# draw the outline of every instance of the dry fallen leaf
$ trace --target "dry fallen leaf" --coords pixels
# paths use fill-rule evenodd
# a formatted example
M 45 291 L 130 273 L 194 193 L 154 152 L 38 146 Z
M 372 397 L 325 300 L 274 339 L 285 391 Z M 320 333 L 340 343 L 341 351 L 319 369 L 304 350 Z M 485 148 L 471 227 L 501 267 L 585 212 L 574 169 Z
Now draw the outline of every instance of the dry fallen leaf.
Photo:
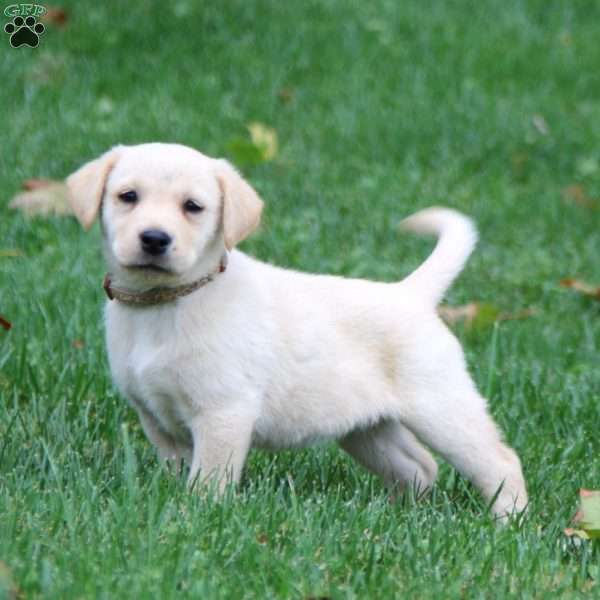
M 60 27 L 64 27 L 67 23 L 69 19 L 69 14 L 64 8 L 60 7 L 47 7 L 46 12 L 42 18 L 43 22 L 50 23 L 56 25 Z
M 529 307 L 517 311 L 507 312 L 501 312 L 498 319 L 500 321 L 515 320 L 519 320 L 529 318 L 537 315 L 538 311 L 533 307 Z
M 569 537 L 574 536 L 584 539 L 589 539 L 593 540 L 600 539 L 600 491 L 580 489 L 580 507 L 573 519 L 573 524 L 577 527 L 564 529 L 564 533 Z
M 448 324 L 453 325 L 462 321 L 469 327 L 484 327 L 489 326 L 496 322 L 510 320 L 524 319 L 535 315 L 536 311 L 532 308 L 528 308 L 512 312 L 501 311 L 498 307 L 490 303 L 472 302 L 461 306 L 452 306 L 443 305 L 438 308 L 438 313 Z
M 477 314 L 478 308 L 478 304 L 474 302 L 465 305 L 457 306 L 449 306 L 443 305 L 438 307 L 438 312 L 443 319 L 449 324 L 451 325 L 463 320 L 468 323 L 472 322 Z
M 264 161 L 268 161 L 272 160 L 276 157 L 278 150 L 278 139 L 276 130 L 258 122 L 250 122 L 247 126 L 252 142 L 260 151 Z
M 525 152 L 518 152 L 511 155 L 510 159 L 512 172 L 515 178 L 519 181 L 526 181 L 530 175 L 531 167 L 531 158 L 529 154 Z
M 8 331 L 9 330 L 12 328 L 12 324 L 7 320 L 0 315 L 0 326 L 6 330 Z
M 23 190 L 29 191 L 33 191 L 39 189 L 47 187 L 53 183 L 53 181 L 48 179 L 42 178 L 33 178 L 23 181 L 22 186 Z
M 579 280 L 571 278 L 566 278 L 560 281 L 560 285 L 563 287 L 569 288 L 574 290 L 585 296 L 600 300 L 600 286 L 595 286 Z
M 283 103 L 287 104 L 291 103 L 294 99 L 295 95 L 293 89 L 289 88 L 281 88 L 277 93 L 279 100 Z
M 596 209 L 600 207 L 599 201 L 590 197 L 587 192 L 584 186 L 580 184 L 572 184 L 562 189 L 562 197 L 566 202 L 573 203 L 581 207 Z
M 17 258 L 22 257 L 25 255 L 24 254 L 21 250 L 17 249 L 10 248 L 6 249 L 0 249 L 0 258 Z
M 72 213 L 67 197 L 67 189 L 65 183 L 61 181 L 57 181 L 40 179 L 32 179 L 24 182 L 23 187 L 25 191 L 21 192 L 14 196 L 9 205 L 10 208 L 22 210 L 27 216 L 41 215 L 68 215 Z

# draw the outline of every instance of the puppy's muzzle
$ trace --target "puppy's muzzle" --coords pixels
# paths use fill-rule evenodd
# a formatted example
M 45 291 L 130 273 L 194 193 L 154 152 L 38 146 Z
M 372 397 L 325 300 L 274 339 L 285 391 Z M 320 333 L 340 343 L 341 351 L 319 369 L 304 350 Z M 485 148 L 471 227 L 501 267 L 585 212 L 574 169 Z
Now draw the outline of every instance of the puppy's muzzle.
M 153 256 L 158 256 L 164 254 L 167 250 L 172 241 L 172 237 L 163 231 L 154 229 L 144 231 L 139 235 L 142 248 L 144 252 Z

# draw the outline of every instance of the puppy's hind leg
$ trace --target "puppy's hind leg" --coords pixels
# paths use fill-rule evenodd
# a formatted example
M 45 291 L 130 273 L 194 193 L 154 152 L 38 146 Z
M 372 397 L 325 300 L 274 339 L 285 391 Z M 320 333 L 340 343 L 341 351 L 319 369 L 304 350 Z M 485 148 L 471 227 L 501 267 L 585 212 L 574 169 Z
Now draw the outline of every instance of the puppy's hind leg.
M 366 468 L 383 479 L 385 485 L 402 492 L 409 486 L 413 488 L 417 496 L 423 493 L 432 486 L 437 476 L 437 464 L 429 452 L 423 447 L 412 433 L 399 422 L 388 421 L 367 429 L 353 432 L 346 436 L 339 442 L 341 447 Z
M 487 411 L 486 401 L 479 395 L 466 373 L 457 379 L 440 381 L 439 389 L 426 389 L 407 405 L 404 421 L 425 443 L 451 463 L 480 490 L 488 502 L 495 498 L 492 507 L 493 514 L 503 519 L 514 511 L 524 511 L 528 501 L 525 483 L 519 459 L 515 452 L 503 442 L 500 432 Z

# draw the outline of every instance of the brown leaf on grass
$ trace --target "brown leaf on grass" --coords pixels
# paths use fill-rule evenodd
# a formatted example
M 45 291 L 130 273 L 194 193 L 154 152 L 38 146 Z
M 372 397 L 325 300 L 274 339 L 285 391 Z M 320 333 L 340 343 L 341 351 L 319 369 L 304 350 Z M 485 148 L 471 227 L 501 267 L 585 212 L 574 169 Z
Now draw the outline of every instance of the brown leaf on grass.
M 53 181 L 48 179 L 42 178 L 37 179 L 36 177 L 31 179 L 25 180 L 22 184 L 22 189 L 26 191 L 32 191 L 43 188 L 47 187 L 53 183 Z
M 9 248 L 5 249 L 0 249 L 0 258 L 16 258 L 23 257 L 24 253 L 20 250 L 15 248 Z
M 278 98 L 282 103 L 287 104 L 293 102 L 295 95 L 293 89 L 289 88 L 281 88 L 277 93 Z
M 14 196 L 9 205 L 10 208 L 22 210 L 27 216 L 41 215 L 68 215 L 73 213 L 68 201 L 68 196 L 66 184 L 62 181 L 58 181 L 39 179 L 31 179 L 24 182 L 23 187 L 25 191 L 21 192 Z
M 502 321 L 513 320 L 519 320 L 529 318 L 537 315 L 538 311 L 533 307 L 529 307 L 517 311 L 501 312 L 499 316 L 498 320 Z
M 529 154 L 525 152 L 519 152 L 512 154 L 510 159 L 513 176 L 519 181 L 527 181 L 531 168 L 531 158 Z
M 579 280 L 571 278 L 565 278 L 559 282 L 561 286 L 572 289 L 576 291 L 585 296 L 598 300 L 600 300 L 600 286 L 595 286 Z
M 481 302 L 472 302 L 465 305 L 452 307 L 445 305 L 438 307 L 438 313 L 449 325 L 453 325 L 459 322 L 464 322 L 467 327 L 478 328 L 484 328 L 492 325 L 496 322 L 524 319 L 535 315 L 536 311 L 533 307 L 511 312 L 503 311 L 493 304 Z
M 588 539 L 595 540 L 600 539 L 600 491 L 580 489 L 580 507 L 573 519 L 574 528 L 566 528 L 563 533 L 570 537 L 575 536 L 584 539 Z
M 65 27 L 69 20 L 69 14 L 64 8 L 60 7 L 47 7 L 46 12 L 42 18 L 42 21 L 56 25 L 60 27 Z
M 584 186 L 580 184 L 573 184 L 563 188 L 561 193 L 565 202 L 572 203 L 584 208 L 595 209 L 600 208 L 600 202 L 597 200 L 589 196 Z
M 0 314 L 0 327 L 1 327 L 8 331 L 9 330 L 12 328 L 12 325 L 7 319 L 3 318 Z
M 443 305 L 438 307 L 438 313 L 447 323 L 451 325 L 463 320 L 468 323 L 471 323 L 477 314 L 478 308 L 478 304 L 474 302 L 465 305 L 457 306 L 451 306 Z
M 72 344 L 73 348 L 78 349 L 82 349 L 85 347 L 85 343 L 81 340 L 80 339 L 76 339 L 72 341 Z

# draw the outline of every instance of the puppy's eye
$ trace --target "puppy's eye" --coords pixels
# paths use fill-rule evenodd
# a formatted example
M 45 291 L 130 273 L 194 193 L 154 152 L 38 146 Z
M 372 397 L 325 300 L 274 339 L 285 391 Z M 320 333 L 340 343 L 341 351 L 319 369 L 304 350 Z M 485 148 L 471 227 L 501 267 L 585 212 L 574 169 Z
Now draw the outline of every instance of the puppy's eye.
M 204 207 L 199 204 L 195 201 L 191 199 L 187 199 L 189 200 L 186 200 L 183 206 L 185 211 L 191 213 L 198 213 L 204 210 Z
M 134 190 L 128 190 L 118 194 L 118 197 L 124 202 L 130 204 L 137 202 L 138 198 L 137 192 Z

